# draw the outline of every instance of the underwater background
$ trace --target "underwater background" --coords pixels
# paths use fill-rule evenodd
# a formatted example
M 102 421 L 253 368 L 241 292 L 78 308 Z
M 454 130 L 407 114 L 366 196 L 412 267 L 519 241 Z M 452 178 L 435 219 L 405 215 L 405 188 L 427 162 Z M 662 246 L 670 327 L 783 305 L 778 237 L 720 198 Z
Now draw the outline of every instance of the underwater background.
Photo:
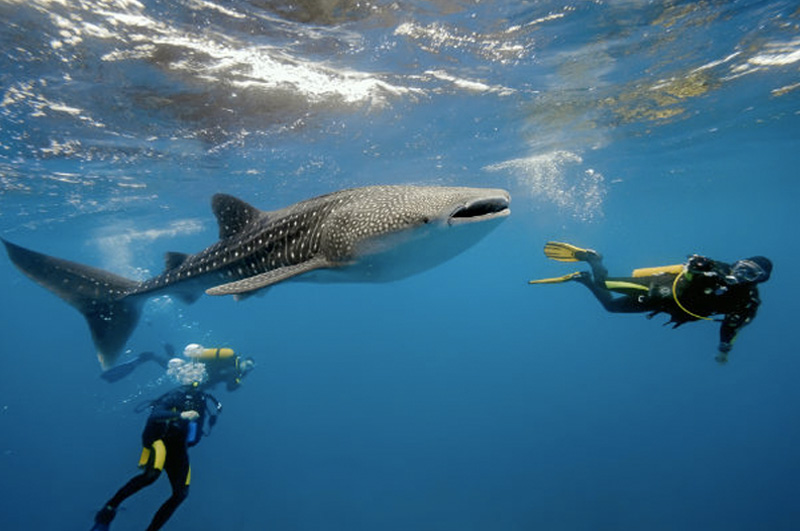
M 282 284 L 246 301 L 204 297 L 190 307 L 166 296 L 150 300 L 125 356 L 193 342 L 231 348 L 258 361 L 239 391 L 215 391 L 225 409 L 211 435 L 192 451 L 192 492 L 164 529 L 211 530 L 790 530 L 800 528 L 800 351 L 792 321 L 799 308 L 790 270 L 798 261 L 800 134 L 800 4 L 789 1 L 540 1 L 0 0 L 0 236 L 17 244 L 141 280 L 160 273 L 165 251 L 198 252 L 218 238 L 209 198 L 224 191 L 267 211 L 344 187 L 395 183 L 500 187 L 512 193 L 512 215 L 485 239 L 458 257 L 422 274 L 389 284 Z M 102 380 L 88 329 L 79 313 L 26 278 L 0 252 L 0 352 L 0 529 L 83 531 L 106 499 L 136 471 L 145 416 L 134 408 L 173 387 L 156 365 L 145 365 L 116 385 Z M 599 249 L 612 275 L 627 275 L 632 268 L 679 263 L 694 252 L 725 261 L 765 254 L 776 264 L 756 320 L 742 331 L 726 366 L 714 362 L 719 325 L 701 322 L 671 330 L 662 316 L 608 315 L 581 285 L 529 286 L 527 280 L 575 270 L 545 258 L 541 248 L 550 239 Z M 170 490 L 166 477 L 123 504 L 112 529 L 143 529 Z

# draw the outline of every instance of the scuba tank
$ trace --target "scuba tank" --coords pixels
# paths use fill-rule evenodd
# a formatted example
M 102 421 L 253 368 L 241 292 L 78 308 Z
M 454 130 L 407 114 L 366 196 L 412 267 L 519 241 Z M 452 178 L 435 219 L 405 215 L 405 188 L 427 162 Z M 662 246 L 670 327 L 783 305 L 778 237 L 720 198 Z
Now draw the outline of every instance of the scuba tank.
M 189 421 L 187 425 L 186 440 L 187 446 L 191 447 L 197 444 L 203 436 L 210 435 L 211 431 L 215 425 L 219 415 L 222 410 L 222 404 L 212 395 L 203 392 L 202 399 L 203 403 L 201 407 L 196 409 L 202 415 L 197 419 Z M 208 418 L 208 431 L 203 431 L 203 420 Z M 213 402 L 213 408 L 209 406 L 208 402 Z
M 184 356 L 193 360 L 202 361 L 204 360 L 225 359 L 231 358 L 235 355 L 233 349 L 229 348 L 199 348 L 191 349 L 187 348 L 184 352 Z
M 677 275 L 683 271 L 684 265 L 682 264 L 674 264 L 676 265 L 661 266 L 642 268 L 634 269 L 631 276 L 636 278 L 643 277 L 652 276 L 660 274 L 673 274 Z
M 189 446 L 192 446 L 198 442 L 199 442 L 199 429 L 198 422 L 195 420 L 189 422 L 188 426 L 187 433 L 186 441 Z

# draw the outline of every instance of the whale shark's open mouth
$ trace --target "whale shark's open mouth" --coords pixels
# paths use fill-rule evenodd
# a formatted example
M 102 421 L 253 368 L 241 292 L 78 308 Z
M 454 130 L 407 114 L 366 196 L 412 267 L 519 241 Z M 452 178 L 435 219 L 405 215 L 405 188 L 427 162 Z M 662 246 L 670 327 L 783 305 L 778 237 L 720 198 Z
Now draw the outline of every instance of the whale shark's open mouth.
M 453 224 L 465 223 L 481 221 L 501 217 L 508 216 L 510 213 L 508 196 L 498 196 L 494 197 L 476 200 L 468 204 L 459 207 L 449 216 L 448 223 Z

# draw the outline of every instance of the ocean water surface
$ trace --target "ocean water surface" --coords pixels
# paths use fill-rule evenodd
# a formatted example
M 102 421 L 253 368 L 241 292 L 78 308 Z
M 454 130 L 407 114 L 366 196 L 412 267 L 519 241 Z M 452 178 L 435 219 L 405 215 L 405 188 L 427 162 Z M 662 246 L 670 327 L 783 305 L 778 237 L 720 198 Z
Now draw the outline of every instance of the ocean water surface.
M 209 198 L 224 191 L 267 211 L 341 188 L 379 184 L 455 185 L 506 188 L 512 195 L 512 215 L 464 254 L 422 274 L 388 284 L 283 283 L 245 301 L 207 297 L 190 306 L 165 296 L 150 300 L 124 356 L 193 342 L 234 348 L 259 363 L 237 392 L 216 391 L 225 409 L 211 435 L 192 451 L 192 493 L 164 529 L 226 530 L 459 531 L 532 530 L 790 530 L 800 528 L 800 355 L 791 320 L 798 307 L 790 270 L 800 259 L 797 242 L 800 151 L 800 5 L 790 1 L 514 1 L 0 0 L 0 236 L 19 245 L 142 280 L 160 273 L 165 251 L 198 252 L 219 237 Z M 104 382 L 85 321 L 74 309 L 27 279 L 0 252 L 0 351 L 0 528 L 7 530 L 89 530 L 95 511 L 136 469 L 145 416 L 134 407 L 172 387 L 158 367 L 145 365 L 116 385 Z M 661 317 L 607 314 L 581 285 L 528 286 L 528 279 L 570 273 L 572 265 L 547 260 L 541 250 L 546 240 L 566 241 L 601 250 L 612 274 L 625 275 L 633 268 L 682 262 L 692 252 L 726 261 L 766 254 L 776 264 L 756 320 L 742 331 L 727 365 L 716 364 L 717 324 L 701 322 L 671 330 Z M 163 479 L 124 504 L 112 529 L 143 529 L 170 490 Z

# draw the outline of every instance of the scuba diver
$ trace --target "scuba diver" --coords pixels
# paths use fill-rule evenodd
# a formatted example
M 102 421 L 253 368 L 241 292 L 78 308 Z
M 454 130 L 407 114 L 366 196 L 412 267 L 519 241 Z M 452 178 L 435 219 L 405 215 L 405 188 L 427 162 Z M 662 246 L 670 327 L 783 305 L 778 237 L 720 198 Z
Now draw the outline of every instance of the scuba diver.
M 205 348 L 195 343 L 185 346 L 183 353 L 184 357 L 190 360 L 200 361 L 205 364 L 208 375 L 208 380 L 203 386 L 208 389 L 213 388 L 220 383 L 224 382 L 228 391 L 233 391 L 240 386 L 245 375 L 255 368 L 255 360 L 251 357 L 242 357 L 238 355 L 230 348 Z M 101 373 L 101 378 L 112 383 L 120 380 L 128 375 L 137 367 L 147 362 L 154 362 L 166 370 L 169 359 L 175 358 L 174 348 L 169 344 L 164 344 L 165 356 L 161 356 L 149 351 L 140 353 L 130 360 L 108 369 Z
M 772 262 L 763 256 L 757 256 L 737 261 L 731 264 L 716 261 L 696 254 L 689 257 L 685 264 L 638 269 L 634 270 L 631 277 L 608 277 L 608 272 L 602 264 L 602 255 L 591 249 L 584 249 L 563 242 L 547 242 L 544 248 L 545 255 L 554 260 L 568 262 L 582 261 L 588 263 L 593 272 L 574 272 L 561 277 L 532 280 L 529 284 L 545 284 L 575 281 L 587 287 L 607 311 L 615 313 L 630 313 L 649 312 L 648 319 L 661 312 L 669 314 L 673 329 L 689 321 L 710 320 L 721 322 L 720 337 L 716 359 L 719 363 L 725 363 L 739 330 L 753 320 L 760 302 L 757 285 L 770 279 Z M 725 317 L 713 319 L 716 314 Z M 612 294 L 622 294 L 618 298 Z
M 139 462 L 142 472 L 128 481 L 96 514 L 92 531 L 107 531 L 120 504 L 126 499 L 156 481 L 164 470 L 167 474 L 172 488 L 172 495 L 161 505 L 146 530 L 153 531 L 161 528 L 188 495 L 190 479 L 188 448 L 197 445 L 204 434 L 203 427 L 207 418 L 210 431 L 223 407 L 213 396 L 203 391 L 201 385 L 208 378 L 204 364 L 175 359 L 169 362 L 168 374 L 183 385 L 146 404 L 152 409 L 142 434 L 143 449 Z M 210 409 L 208 402 L 214 405 Z
M 240 387 L 244 376 L 256 367 L 253 357 L 242 357 L 238 355 L 230 348 L 205 348 L 199 344 L 191 343 L 184 348 L 183 356 L 189 360 L 204 363 L 208 372 L 208 380 L 203 386 L 208 389 L 212 388 L 219 384 L 224 382 L 228 391 L 233 391 Z

